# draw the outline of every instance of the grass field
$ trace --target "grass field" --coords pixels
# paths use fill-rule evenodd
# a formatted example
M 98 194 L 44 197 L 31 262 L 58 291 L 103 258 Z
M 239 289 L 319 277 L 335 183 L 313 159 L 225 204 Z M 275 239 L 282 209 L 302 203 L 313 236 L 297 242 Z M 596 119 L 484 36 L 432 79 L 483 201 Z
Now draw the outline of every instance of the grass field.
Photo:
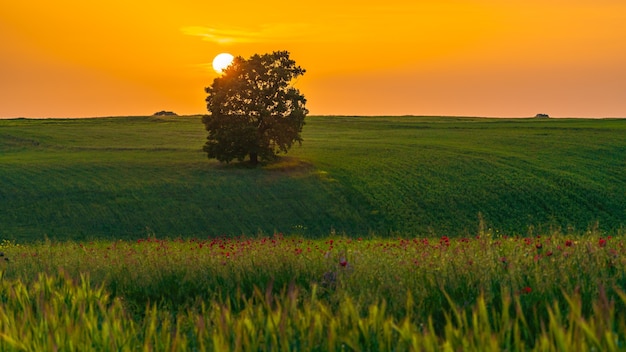
M 223 165 L 207 160 L 201 149 L 205 135 L 198 117 L 168 118 L 136 117 L 76 120 L 1 120 L 0 128 L 0 351 L 46 350 L 189 351 L 217 350 L 384 351 L 584 351 L 617 351 L 626 349 L 626 159 L 625 120 L 516 120 L 422 117 L 310 117 L 303 133 L 304 144 L 279 161 L 253 170 L 242 164 Z
M 155 118 L 150 117 L 63 120 L 0 120 L 0 237 L 21 241 L 52 239 L 132 239 L 154 234 L 161 237 L 233 236 L 280 232 L 316 238 L 335 232 L 349 235 L 460 236 L 475 233 L 480 225 L 509 235 L 546 232 L 554 229 L 570 234 L 596 228 L 611 233 L 621 232 L 626 219 L 626 120 L 530 119 L 499 119 L 424 117 L 309 117 L 303 132 L 304 144 L 293 149 L 283 161 L 254 170 L 235 164 L 223 165 L 207 160 L 201 150 L 206 134 L 198 117 Z
M 21 245 L 5 241 L 0 246 L 0 302 L 0 349 L 4 351 L 38 350 L 197 351 L 211 350 L 236 351 L 283 350 L 314 351 L 524 351 L 617 351 L 626 349 L 626 259 L 625 236 L 605 237 L 593 232 L 580 235 L 553 234 L 530 237 L 507 237 L 484 232 L 470 238 L 429 238 L 363 239 L 335 236 L 317 240 L 278 236 L 252 238 L 174 239 L 145 238 L 134 241 L 54 242 Z

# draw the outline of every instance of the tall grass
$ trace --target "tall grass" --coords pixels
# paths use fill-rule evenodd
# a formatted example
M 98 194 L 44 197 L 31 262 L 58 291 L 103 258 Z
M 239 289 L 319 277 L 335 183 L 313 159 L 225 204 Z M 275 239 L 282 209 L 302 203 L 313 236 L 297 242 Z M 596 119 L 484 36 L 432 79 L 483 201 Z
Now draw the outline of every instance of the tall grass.
M 389 351 L 521 351 L 525 350 L 558 351 L 589 350 L 612 351 L 623 350 L 626 336 L 626 317 L 617 313 L 613 304 L 604 294 L 594 301 L 588 318 L 582 314 L 581 296 L 567 296 L 565 308 L 557 303 L 547 307 L 548 314 L 537 334 L 529 334 L 528 321 L 533 315 L 525 311 L 519 296 L 504 295 L 497 308 L 490 308 L 482 295 L 468 308 L 454 305 L 447 311 L 442 329 L 437 329 L 431 317 L 424 323 L 413 320 L 411 314 L 399 319 L 389 312 L 385 300 L 369 305 L 364 311 L 346 295 L 337 308 L 317 298 L 316 291 L 302 299 L 294 288 L 274 296 L 256 289 L 250 298 L 239 298 L 238 302 L 214 300 L 194 310 L 189 309 L 174 315 L 158 310 L 155 305 L 147 307 L 142 319 L 136 320 L 130 316 L 119 298 L 111 298 L 102 287 L 92 288 L 85 277 L 76 282 L 61 273 L 55 276 L 41 275 L 28 286 L 19 280 L 0 282 L 0 297 L 3 302 L 0 312 L 0 350 L 8 351 L 53 350 L 76 351 L 94 350 L 145 351 L 227 350 L 232 351 L 286 350 L 309 351 L 366 350 Z M 408 295 L 406 311 L 412 311 L 413 298 Z M 620 305 L 626 304 L 626 295 L 620 292 Z
M 574 236 L 558 233 L 529 237 L 507 237 L 487 231 L 467 238 L 354 239 L 338 236 L 317 240 L 277 235 L 271 237 L 203 239 L 143 239 L 135 241 L 49 242 L 34 244 L 2 243 L 3 268 L 0 340 L 8 348 L 31 350 L 43 346 L 66 346 L 76 339 L 108 348 L 169 350 L 202 349 L 254 350 L 263 349 L 334 350 L 342 348 L 350 350 L 521 350 L 525 349 L 552 350 L 590 349 L 613 350 L 624 349 L 626 305 L 623 292 L 626 285 L 625 233 L 610 237 L 594 232 Z M 116 338 L 93 342 L 89 334 L 116 334 Z

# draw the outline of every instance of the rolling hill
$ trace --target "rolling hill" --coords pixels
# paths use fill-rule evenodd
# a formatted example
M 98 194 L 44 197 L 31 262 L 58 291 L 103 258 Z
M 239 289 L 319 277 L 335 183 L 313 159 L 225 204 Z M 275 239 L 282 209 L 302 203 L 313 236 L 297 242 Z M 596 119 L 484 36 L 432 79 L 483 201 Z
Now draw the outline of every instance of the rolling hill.
M 606 232 L 623 232 L 626 216 L 626 119 L 500 119 L 437 117 L 308 117 L 303 132 L 304 143 L 277 162 L 252 170 L 238 163 L 225 165 L 207 159 L 201 149 L 207 134 L 198 116 L 184 117 L 126 117 L 79 119 L 24 119 L 0 120 L 0 238 L 27 241 L 49 238 L 77 240 L 107 238 L 235 236 L 279 232 L 317 238 L 335 232 L 350 236 L 429 235 L 467 236 L 487 229 L 506 234 L 533 234 L 550 231 L 581 232 L 594 226 Z

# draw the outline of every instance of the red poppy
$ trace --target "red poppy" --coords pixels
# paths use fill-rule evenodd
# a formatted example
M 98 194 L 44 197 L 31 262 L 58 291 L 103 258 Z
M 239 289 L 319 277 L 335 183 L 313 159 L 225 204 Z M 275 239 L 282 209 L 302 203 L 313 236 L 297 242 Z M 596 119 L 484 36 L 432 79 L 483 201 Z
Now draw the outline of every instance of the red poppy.
M 348 263 L 346 259 L 342 258 L 341 257 L 339 264 L 341 265 L 339 266 L 346 267 Z
M 527 286 L 522 289 L 522 293 L 526 294 L 530 294 L 532 292 L 532 288 L 528 286 Z
M 571 240 L 566 240 L 565 242 L 565 246 L 567 247 L 571 247 L 573 243 Z
M 439 242 L 441 245 L 450 246 L 450 241 L 448 236 L 442 236 Z
M 605 239 L 601 238 L 599 240 L 599 245 L 600 247 L 604 247 L 606 246 L 606 242 L 607 242 Z

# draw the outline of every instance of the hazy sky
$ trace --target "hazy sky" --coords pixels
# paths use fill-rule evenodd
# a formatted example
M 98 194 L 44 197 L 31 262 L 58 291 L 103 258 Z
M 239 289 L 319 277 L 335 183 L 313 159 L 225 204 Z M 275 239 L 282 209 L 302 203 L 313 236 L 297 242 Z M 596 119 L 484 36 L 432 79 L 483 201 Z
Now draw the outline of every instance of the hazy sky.
M 0 0 L 0 117 L 79 117 L 132 115 L 148 115 L 164 109 L 181 114 L 200 114 L 206 112 L 204 87 L 210 85 L 216 74 L 209 66 L 214 56 L 222 52 L 244 56 L 288 49 L 293 59 L 308 72 L 295 83 L 307 98 L 310 114 L 365 115 L 401 115 L 532 116 L 539 112 L 561 117 L 626 117 L 626 0 L 417 0 L 409 1 L 265 0 L 213 1 L 201 0 L 93 0 Z

